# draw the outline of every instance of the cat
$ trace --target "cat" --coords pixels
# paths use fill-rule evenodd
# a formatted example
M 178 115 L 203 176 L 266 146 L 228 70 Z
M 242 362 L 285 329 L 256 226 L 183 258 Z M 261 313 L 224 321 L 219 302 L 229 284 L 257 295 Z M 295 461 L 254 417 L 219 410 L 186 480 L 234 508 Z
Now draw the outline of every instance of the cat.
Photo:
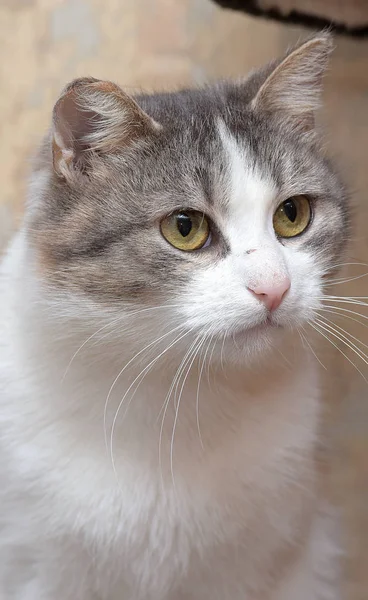
M 298 330 L 313 320 L 321 305 L 325 278 L 333 272 L 345 248 L 350 224 L 347 194 L 337 171 L 321 151 L 315 116 L 321 100 L 323 78 L 334 41 L 323 31 L 244 79 L 174 92 L 130 97 L 115 84 L 90 78 L 76 79 L 64 89 L 53 110 L 52 125 L 35 160 L 24 221 L 2 260 L 0 283 L 0 480 L 0 599 L 5 600 L 330 600 L 340 598 L 340 564 L 339 520 L 324 494 L 318 455 L 322 405 L 316 359 L 299 339 Z

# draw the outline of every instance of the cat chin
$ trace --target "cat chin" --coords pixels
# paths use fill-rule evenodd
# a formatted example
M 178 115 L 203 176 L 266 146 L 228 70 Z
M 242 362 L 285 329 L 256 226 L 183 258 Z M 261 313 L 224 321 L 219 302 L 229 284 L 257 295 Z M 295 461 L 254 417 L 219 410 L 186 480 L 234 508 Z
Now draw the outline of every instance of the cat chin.
M 225 342 L 220 341 L 216 346 L 210 361 L 218 365 L 229 364 L 236 366 L 252 366 L 265 360 L 269 361 L 275 353 L 275 349 L 283 345 L 287 345 L 292 333 L 292 329 L 277 325 L 272 325 L 268 323 L 262 323 L 251 328 L 238 331 L 228 336 Z

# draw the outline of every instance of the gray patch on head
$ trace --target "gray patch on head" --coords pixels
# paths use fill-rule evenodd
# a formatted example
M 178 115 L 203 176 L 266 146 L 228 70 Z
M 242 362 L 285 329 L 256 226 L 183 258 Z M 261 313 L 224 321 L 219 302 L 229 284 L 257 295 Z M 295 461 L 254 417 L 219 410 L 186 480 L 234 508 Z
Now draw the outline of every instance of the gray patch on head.
M 30 236 L 39 252 L 41 268 L 57 285 L 86 293 L 105 303 L 155 296 L 165 297 L 185 286 L 193 271 L 209 265 L 226 250 L 226 241 L 216 231 L 217 247 L 193 253 L 176 251 L 160 236 L 159 221 L 164 215 L 181 208 L 193 208 L 206 212 L 216 225 L 216 216 L 226 210 L 227 161 L 216 124 L 220 118 L 239 144 L 246 148 L 246 155 L 262 174 L 273 179 L 281 197 L 302 193 L 310 196 L 323 217 L 319 228 L 312 228 L 297 239 L 284 242 L 303 246 L 322 258 L 326 268 L 335 263 L 347 238 L 349 215 L 344 188 L 329 162 L 321 155 L 317 143 L 290 130 L 273 115 L 264 116 L 251 110 L 248 104 L 271 69 L 254 74 L 244 83 L 222 83 L 212 87 L 166 94 L 142 95 L 135 98 L 140 107 L 163 127 L 157 135 L 134 146 L 108 156 L 96 156 L 88 173 L 82 175 L 71 185 L 52 174 L 50 140 L 45 141 L 40 169 L 50 171 L 38 209 L 30 212 Z

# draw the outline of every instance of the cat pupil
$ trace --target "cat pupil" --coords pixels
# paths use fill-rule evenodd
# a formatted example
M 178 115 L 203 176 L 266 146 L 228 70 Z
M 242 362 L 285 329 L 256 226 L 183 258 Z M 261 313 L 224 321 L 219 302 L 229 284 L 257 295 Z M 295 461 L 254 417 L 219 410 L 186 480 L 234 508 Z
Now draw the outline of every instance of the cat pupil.
M 179 214 L 177 218 L 177 226 L 180 233 L 183 237 L 187 237 L 191 231 L 192 227 L 192 222 L 189 216 L 185 214 Z
M 291 222 L 295 222 L 297 215 L 297 209 L 295 204 L 292 200 L 288 200 L 284 202 L 283 207 L 285 213 L 288 218 Z

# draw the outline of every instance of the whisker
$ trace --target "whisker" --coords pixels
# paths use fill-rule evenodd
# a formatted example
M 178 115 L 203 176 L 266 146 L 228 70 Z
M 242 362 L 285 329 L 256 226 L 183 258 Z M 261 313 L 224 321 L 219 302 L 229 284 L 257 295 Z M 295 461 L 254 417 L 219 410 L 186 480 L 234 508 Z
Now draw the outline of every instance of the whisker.
M 177 370 L 173 381 L 171 382 L 169 391 L 165 398 L 165 400 L 158 414 L 156 421 L 157 424 L 158 422 L 160 417 L 165 407 L 167 398 L 169 393 L 171 394 L 172 393 L 177 382 L 176 378 L 176 374 L 177 376 L 179 370 L 183 364 L 183 361 L 186 359 L 190 349 L 194 344 L 195 340 L 187 351 L 182 360 Z M 193 332 L 194 329 L 189 330 Z M 176 389 L 175 393 L 176 395 L 177 387 Z
M 312 353 L 313 355 L 321 366 L 327 371 L 327 367 L 324 365 L 315 352 L 312 346 L 309 342 L 307 338 L 306 333 L 304 327 L 302 327 L 302 329 L 303 333 L 299 330 L 298 330 L 301 337 L 305 342 Z
M 104 408 L 103 421 L 105 441 L 106 448 L 108 448 L 107 439 L 107 429 L 106 425 L 107 417 L 107 410 L 111 395 L 116 384 L 124 372 L 136 359 L 150 348 L 152 348 L 165 338 L 182 329 L 182 326 L 177 326 L 177 327 L 167 332 L 158 338 L 151 342 L 146 346 L 134 355 L 124 366 L 119 372 L 115 378 L 110 388 L 106 398 Z
M 204 450 L 204 446 L 202 438 L 200 429 L 199 406 L 199 402 L 200 386 L 205 365 L 207 355 L 209 350 L 211 339 L 209 339 L 209 333 L 204 339 L 204 341 L 208 341 L 201 366 L 199 374 L 197 390 L 196 399 L 196 412 L 197 428 L 200 441 L 203 450 Z
M 368 297 L 364 296 L 349 296 L 333 295 L 329 295 L 325 294 L 322 298 L 322 299 L 325 298 L 329 300 L 331 299 L 336 300 L 334 299 L 340 300 L 344 300 L 359 301 L 368 299 Z
M 361 326 L 367 328 L 368 328 L 368 324 L 364 323 L 363 324 L 360 320 L 345 314 L 340 314 L 342 313 L 337 312 L 337 308 L 336 310 L 323 307 L 323 308 L 316 310 L 317 315 L 320 312 L 326 313 L 330 313 L 336 316 L 344 319 L 348 319 L 357 323 Z M 359 313 L 354 313 L 354 311 L 348 311 L 362 317 L 363 318 L 368 318 L 363 315 L 359 315 Z
M 120 402 L 116 411 L 113 421 L 111 429 L 110 438 L 110 456 L 113 468 L 115 475 L 118 480 L 116 469 L 113 453 L 113 441 L 114 433 L 119 413 L 126 397 L 134 385 L 143 374 L 143 377 L 141 381 L 139 381 L 138 385 L 133 395 L 130 400 L 129 405 L 142 380 L 144 379 L 144 377 L 158 361 L 161 357 L 177 343 L 191 332 L 190 330 L 179 336 L 172 342 L 156 357 L 145 367 L 133 381 L 128 388 Z
M 316 323 L 317 319 L 314 323 L 344 344 L 346 346 L 360 358 L 364 363 L 368 365 L 368 361 L 366 355 L 348 338 L 335 330 L 329 325 L 320 320 Z
M 307 323 L 318 333 L 323 337 L 342 354 L 348 361 L 357 371 L 362 377 L 367 384 L 368 382 L 366 378 L 362 372 L 352 360 L 344 353 L 342 349 L 325 334 L 321 331 L 317 325 L 311 322 Z
M 226 375 L 224 367 L 223 358 L 224 347 L 225 341 L 227 337 L 228 333 L 228 329 L 224 332 L 221 348 L 220 359 L 221 369 L 222 367 L 222 372 Z
M 368 265 L 367 263 L 359 262 L 346 262 L 342 263 L 338 263 L 331 265 L 330 269 L 331 268 L 335 268 L 349 266 L 363 266 L 368 267 Z
M 338 278 L 329 280 L 327 283 L 324 283 L 325 286 L 333 286 L 342 284 L 361 279 L 362 278 L 367 277 L 368 273 L 364 273 L 364 274 L 357 276 L 346 278 Z
M 292 365 L 290 361 L 282 352 L 276 345 L 272 347 L 274 348 L 273 349 L 277 351 L 277 352 L 281 357 L 288 367 L 292 367 Z
M 86 345 L 102 331 L 110 327 L 119 321 L 122 322 L 128 318 L 144 312 L 148 312 L 156 310 L 171 308 L 176 308 L 181 306 L 178 304 L 172 304 L 170 305 L 163 305 L 152 307 L 147 307 L 142 309 L 131 311 L 127 311 L 122 314 L 117 316 L 113 320 L 99 328 L 99 329 L 88 337 L 79 347 L 74 353 L 69 362 L 67 366 L 61 381 L 62 382 L 64 381 L 66 376 L 69 371 L 72 364 L 77 356 Z M 113 330 L 110 334 L 114 333 L 117 330 Z
M 149 373 L 161 357 L 164 354 L 170 349 L 178 342 L 189 334 L 191 330 L 184 334 L 179 336 L 162 352 L 156 357 L 141 371 L 139 376 L 136 379 L 140 376 L 142 377 L 136 386 L 130 398 L 122 420 L 124 419 L 128 409 L 138 389 L 146 375 Z M 123 397 L 122 402 L 125 401 Z M 133 382 L 132 385 L 133 386 L 135 382 Z M 129 390 L 126 391 L 129 392 Z
M 323 308 L 318 310 L 322 310 L 326 308 L 327 308 L 331 309 L 345 313 L 348 313 L 353 314 L 360 317 L 365 320 L 367 320 L 368 318 L 368 316 L 366 315 L 362 315 L 362 314 L 355 311 L 350 310 L 342 307 L 333 306 L 329 305 L 324 305 Z
M 203 337 L 198 336 L 195 341 L 195 343 L 199 340 L 199 344 L 195 344 L 192 351 L 190 356 L 192 357 L 187 362 L 188 366 L 187 371 L 183 379 L 176 407 L 171 439 L 170 448 L 170 466 L 171 474 L 173 485 L 175 491 L 174 465 L 174 442 L 176 429 L 179 413 L 180 403 L 184 387 L 188 376 L 195 359 L 201 346 L 201 342 L 203 342 Z M 182 371 L 184 373 L 184 367 Z
M 63 383 L 70 369 L 73 362 L 81 350 L 99 333 L 107 328 L 111 326 L 122 318 L 121 316 L 116 318 L 112 321 L 99 328 L 98 330 L 88 337 L 87 338 L 79 347 L 74 353 L 71 358 L 66 368 L 61 380 L 61 383 Z
M 162 487 L 164 488 L 164 484 L 162 464 L 162 454 L 161 450 L 162 446 L 162 440 L 164 424 L 168 407 L 170 402 L 170 399 L 176 383 L 181 374 L 183 367 L 186 363 L 186 361 L 196 343 L 197 337 L 187 351 L 182 360 L 176 372 L 169 389 L 158 417 L 158 419 L 162 411 L 163 411 L 160 430 L 159 441 L 159 447 L 158 451 L 159 457 L 159 461 L 161 476 Z
M 212 385 L 210 379 L 210 371 L 213 355 L 217 342 L 217 337 L 215 337 L 215 332 L 214 332 L 211 337 L 210 344 L 212 343 L 212 340 L 214 340 L 211 352 L 208 358 L 206 372 L 207 370 L 207 379 L 209 388 L 212 394 L 213 390 Z
M 339 303 L 346 304 L 354 304 L 352 305 L 367 307 L 368 305 L 367 303 L 360 301 L 357 299 L 350 298 L 336 297 L 329 296 L 325 296 L 318 299 L 321 300 L 326 300 L 329 302 Z
M 327 323 L 328 323 L 335 328 L 348 336 L 349 336 L 363 346 L 367 348 L 368 348 L 368 345 L 364 343 L 349 332 L 348 332 L 343 328 L 338 325 L 326 317 L 321 317 L 320 315 L 320 320 L 322 320 L 322 322 L 326 322 L 323 324 L 327 325 Z

